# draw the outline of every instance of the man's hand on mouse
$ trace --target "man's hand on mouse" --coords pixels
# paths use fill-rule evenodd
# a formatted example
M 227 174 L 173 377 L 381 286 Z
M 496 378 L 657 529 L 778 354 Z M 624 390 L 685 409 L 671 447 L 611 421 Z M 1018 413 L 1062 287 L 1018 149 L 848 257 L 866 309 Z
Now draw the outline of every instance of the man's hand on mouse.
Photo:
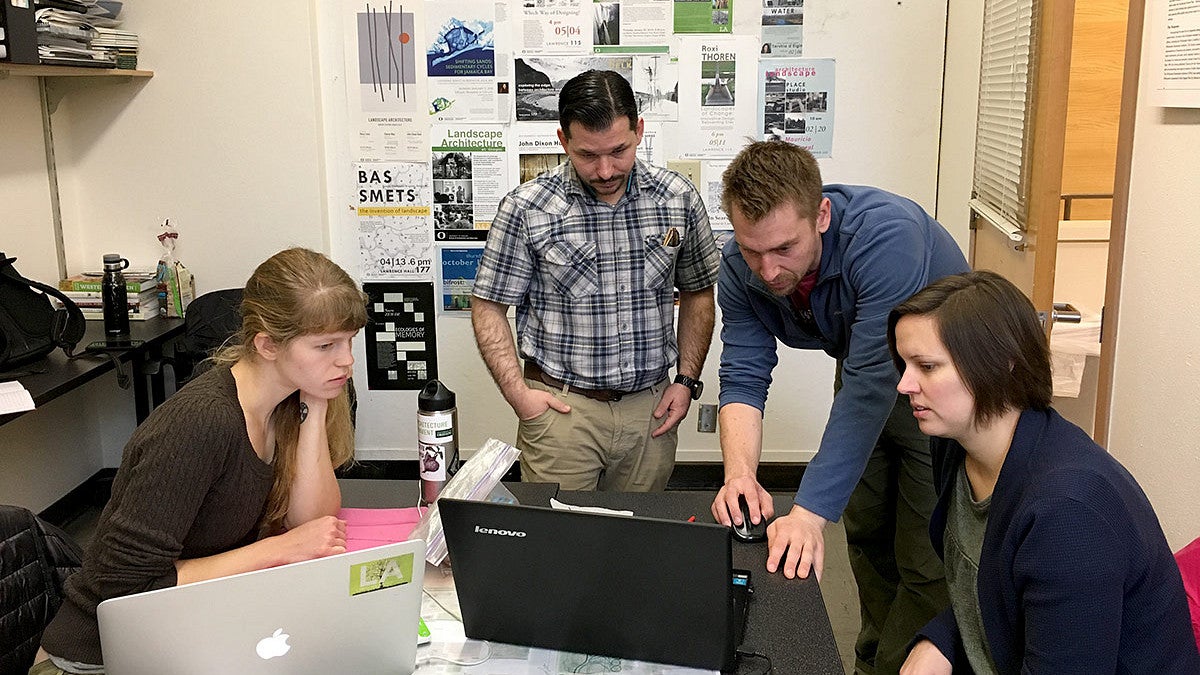
M 824 550 L 823 529 L 828 521 L 824 518 L 798 505 L 794 505 L 790 513 L 775 519 L 767 529 L 769 551 L 766 566 L 768 572 L 773 573 L 781 568 L 786 578 L 807 578 L 810 568 L 814 571 L 819 582 L 823 574 Z
M 739 496 L 744 495 L 749 507 L 752 523 L 757 513 L 760 523 L 764 518 L 769 520 L 774 514 L 773 500 L 770 495 L 756 480 L 753 476 L 742 476 L 727 480 L 717 495 L 710 509 L 716 521 L 726 526 L 742 524 L 741 509 L 738 500 Z

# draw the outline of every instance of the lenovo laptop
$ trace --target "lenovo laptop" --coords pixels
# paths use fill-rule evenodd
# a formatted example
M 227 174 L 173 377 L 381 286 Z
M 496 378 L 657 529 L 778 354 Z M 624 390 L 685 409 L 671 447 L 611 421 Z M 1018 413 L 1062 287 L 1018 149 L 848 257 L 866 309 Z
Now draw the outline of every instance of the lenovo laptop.
M 731 529 L 711 524 L 557 510 L 526 506 L 443 499 L 438 502 L 466 636 L 473 638 L 567 651 L 716 670 L 732 668 L 740 641 L 748 591 L 748 573 L 732 570 Z
M 417 539 L 319 559 L 107 600 L 97 608 L 105 668 L 108 675 L 245 673 L 250 674 L 276 674 L 383 673 L 409 675 L 414 671 L 424 568 L 425 542 Z

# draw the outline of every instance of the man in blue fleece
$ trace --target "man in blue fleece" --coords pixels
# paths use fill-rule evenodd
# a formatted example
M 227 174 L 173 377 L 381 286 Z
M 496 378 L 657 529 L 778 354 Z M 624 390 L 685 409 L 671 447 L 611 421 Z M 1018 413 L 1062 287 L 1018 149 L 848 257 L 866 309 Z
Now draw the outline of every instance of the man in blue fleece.
M 736 157 L 725 172 L 722 201 L 734 227 L 735 239 L 723 248 L 717 296 L 722 315 L 719 425 L 726 480 L 711 509 L 720 523 L 742 523 L 738 497 L 745 496 L 753 523 L 775 515 L 770 496 L 755 479 L 762 447 L 762 415 L 777 358 L 777 341 L 795 349 L 821 349 L 838 360 L 834 401 L 818 452 L 806 470 L 790 513 L 780 515 L 768 528 L 769 554 L 766 570 L 791 577 L 823 573 L 825 523 L 844 518 L 850 560 L 859 591 L 862 626 L 856 645 L 856 673 L 898 673 L 909 639 L 949 602 L 942 565 L 928 538 L 928 521 L 936 501 L 928 439 L 919 431 L 907 397 L 896 395 L 898 375 L 887 348 L 887 316 L 894 307 L 933 280 L 970 269 L 960 249 L 946 230 L 913 201 L 872 187 L 822 184 L 818 165 L 810 153 L 786 142 L 770 141 L 751 144 Z

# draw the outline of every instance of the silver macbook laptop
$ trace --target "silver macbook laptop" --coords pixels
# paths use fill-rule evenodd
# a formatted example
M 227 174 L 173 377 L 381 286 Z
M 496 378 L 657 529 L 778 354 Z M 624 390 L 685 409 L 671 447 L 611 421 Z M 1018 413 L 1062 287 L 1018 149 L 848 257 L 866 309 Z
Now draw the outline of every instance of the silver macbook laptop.
M 97 607 L 104 662 L 108 675 L 245 673 L 250 674 L 303 673 L 381 673 L 409 675 L 414 671 L 424 569 L 425 541 L 414 540 L 222 578 L 107 600 Z

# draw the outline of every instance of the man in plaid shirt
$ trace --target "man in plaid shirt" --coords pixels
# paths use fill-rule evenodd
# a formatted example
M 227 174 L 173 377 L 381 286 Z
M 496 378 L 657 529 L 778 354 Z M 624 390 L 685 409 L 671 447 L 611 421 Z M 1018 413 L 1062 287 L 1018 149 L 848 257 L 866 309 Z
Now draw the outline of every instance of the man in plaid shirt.
M 678 173 L 644 164 L 635 155 L 644 130 L 631 86 L 619 73 L 590 70 L 566 82 L 559 97 L 560 140 L 569 160 L 506 195 L 494 220 L 473 289 L 472 322 L 480 352 L 500 390 L 519 418 L 517 441 L 523 480 L 559 483 L 563 489 L 663 490 L 674 467 L 678 424 L 703 389 L 699 379 L 714 329 L 714 290 L 719 259 L 702 199 L 690 182 Z M 517 344 L 506 316 L 509 305 L 516 305 Z M 674 330 L 674 288 L 679 289 L 679 330 Z M 674 380 L 667 379 L 671 366 L 678 368 Z

